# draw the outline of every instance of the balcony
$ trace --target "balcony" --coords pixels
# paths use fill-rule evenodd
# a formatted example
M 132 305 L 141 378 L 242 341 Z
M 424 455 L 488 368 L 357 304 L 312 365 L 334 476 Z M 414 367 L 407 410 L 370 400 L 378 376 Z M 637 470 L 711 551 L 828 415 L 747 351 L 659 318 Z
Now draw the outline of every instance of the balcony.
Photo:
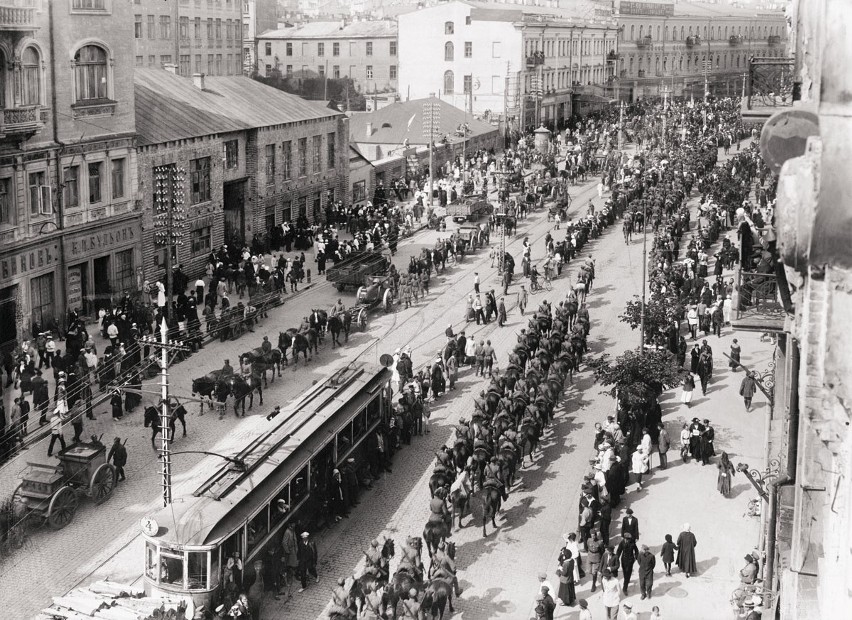
M 736 47 L 742 44 L 742 37 L 737 35 L 731 35 L 729 38 L 729 45 L 732 47 Z
M 6 108 L 2 110 L 2 126 L 0 126 L 0 136 L 4 138 L 12 138 L 20 140 L 26 139 L 37 132 L 43 127 L 44 123 L 42 116 L 42 107 L 37 106 L 29 106 L 13 108 Z
M 685 42 L 688 49 L 700 45 L 701 41 L 700 36 L 696 35 L 691 35 L 686 38 Z
M 645 49 L 651 47 L 652 39 L 649 35 L 644 37 L 636 40 L 636 45 L 638 49 Z
M 646 71 L 644 70 L 638 70 L 637 76 L 640 78 L 642 78 L 646 77 Z
M 36 30 L 38 28 L 35 23 L 35 0 L 0 0 L 0 30 L 5 31 L 11 31 L 24 32 Z
M 780 45 L 781 43 L 781 37 L 778 35 L 772 35 L 768 37 L 768 45 L 771 47 L 775 47 Z
M 618 55 L 615 50 L 611 50 L 607 55 L 607 58 L 606 56 L 608 62 L 614 62 L 618 60 Z
M 543 65 L 545 59 L 543 51 L 536 51 L 531 55 L 526 58 L 526 68 L 533 68 L 537 66 Z
M 748 272 L 736 269 L 736 286 L 739 291 L 738 307 L 733 307 L 732 325 L 735 329 L 766 332 L 772 332 L 783 331 L 787 314 L 779 294 L 779 283 L 775 272 L 768 273 Z

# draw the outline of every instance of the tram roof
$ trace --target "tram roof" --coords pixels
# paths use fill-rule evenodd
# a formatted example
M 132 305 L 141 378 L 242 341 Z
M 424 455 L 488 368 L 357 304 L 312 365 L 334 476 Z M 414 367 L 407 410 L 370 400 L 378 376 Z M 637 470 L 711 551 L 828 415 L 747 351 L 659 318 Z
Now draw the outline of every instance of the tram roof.
M 352 415 L 372 399 L 391 375 L 391 370 L 370 363 L 356 362 L 347 365 L 309 388 L 297 400 L 286 407 L 270 423 L 270 428 L 244 446 L 233 456 L 245 464 L 244 470 L 216 457 L 207 457 L 202 463 L 203 471 L 214 471 L 192 494 L 181 497 L 152 516 L 160 526 L 159 534 L 150 538 L 172 545 L 193 546 L 214 544 L 234 531 L 262 505 L 269 502 L 283 485 L 306 464 L 309 460 L 336 432 L 335 420 Z

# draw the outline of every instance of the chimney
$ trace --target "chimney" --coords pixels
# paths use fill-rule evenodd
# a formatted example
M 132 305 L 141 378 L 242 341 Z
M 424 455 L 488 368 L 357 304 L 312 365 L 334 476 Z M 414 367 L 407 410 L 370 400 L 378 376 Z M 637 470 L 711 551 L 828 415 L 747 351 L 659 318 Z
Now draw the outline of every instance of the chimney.
M 177 74 L 177 65 L 173 63 L 164 63 L 163 68 L 173 74 Z
M 205 74 L 201 73 L 194 73 L 192 76 L 193 83 L 195 87 L 203 91 L 205 87 Z
M 373 126 L 371 122 L 366 123 L 366 131 L 367 137 L 371 137 L 373 132 Z

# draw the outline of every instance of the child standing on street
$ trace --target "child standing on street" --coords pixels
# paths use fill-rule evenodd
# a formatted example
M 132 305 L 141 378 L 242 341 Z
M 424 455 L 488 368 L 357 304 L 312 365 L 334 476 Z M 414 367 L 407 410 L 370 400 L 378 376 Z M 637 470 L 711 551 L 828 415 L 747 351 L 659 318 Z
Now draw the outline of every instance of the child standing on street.
M 674 561 L 674 553 L 678 548 L 676 544 L 672 540 L 672 534 L 665 534 L 665 541 L 661 549 L 661 556 L 665 569 L 666 576 L 671 576 L 671 567 Z

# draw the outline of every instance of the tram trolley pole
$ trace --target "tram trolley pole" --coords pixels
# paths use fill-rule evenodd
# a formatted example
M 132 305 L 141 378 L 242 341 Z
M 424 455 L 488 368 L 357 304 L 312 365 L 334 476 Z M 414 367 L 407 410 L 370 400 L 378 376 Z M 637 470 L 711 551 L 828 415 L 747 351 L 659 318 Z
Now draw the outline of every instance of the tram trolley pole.
M 169 362 L 169 353 L 184 352 L 191 352 L 191 348 L 180 341 L 173 341 L 168 338 L 168 327 L 165 319 L 163 319 L 160 328 L 160 340 L 153 337 L 146 337 L 142 339 L 143 343 L 160 350 L 161 356 L 160 363 L 161 377 L 161 447 L 159 456 L 164 508 L 172 503 L 171 479 L 172 475 L 171 458 L 171 450 L 170 446 L 172 438 L 169 431 L 170 419 L 169 388 L 168 370 Z

